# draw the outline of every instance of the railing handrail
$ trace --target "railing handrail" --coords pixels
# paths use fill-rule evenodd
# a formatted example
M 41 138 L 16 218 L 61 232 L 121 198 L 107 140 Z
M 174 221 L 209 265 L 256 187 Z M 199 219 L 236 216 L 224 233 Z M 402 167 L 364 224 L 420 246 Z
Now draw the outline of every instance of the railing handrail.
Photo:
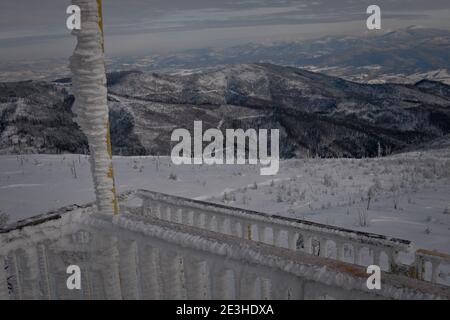
M 234 207 L 198 200 L 191 199 L 173 195 L 169 195 L 153 191 L 138 189 L 136 195 L 143 199 L 149 199 L 155 201 L 165 202 L 172 205 L 182 205 L 190 208 L 207 209 L 218 212 L 222 214 L 238 216 L 245 219 L 262 221 L 268 224 L 278 224 L 307 231 L 323 233 L 336 236 L 340 236 L 349 240 L 355 239 L 367 244 L 376 245 L 381 245 L 407 251 L 411 250 L 412 242 L 408 240 L 385 236 L 378 234 L 352 230 L 324 224 L 293 218 L 276 215 L 245 209 Z
M 417 256 L 426 257 L 430 259 L 436 259 L 442 261 L 450 262 L 450 255 L 443 253 L 435 251 L 423 249 L 419 249 L 415 251 L 416 255 Z

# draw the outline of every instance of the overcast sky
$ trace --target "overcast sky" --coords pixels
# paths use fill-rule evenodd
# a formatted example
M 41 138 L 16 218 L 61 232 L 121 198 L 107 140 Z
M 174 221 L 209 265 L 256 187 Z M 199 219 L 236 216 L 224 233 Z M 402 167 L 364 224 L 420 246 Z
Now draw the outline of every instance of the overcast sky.
M 319 37 L 323 35 L 365 33 L 366 7 L 371 4 L 378 4 L 382 10 L 382 28 L 386 30 L 413 25 L 450 29 L 450 0 L 444 0 L 317 0 L 309 1 L 293 0 L 104 0 L 106 43 L 107 53 L 111 56 L 148 54 L 209 46 L 226 46 L 248 42 L 270 41 Z M 0 58 L 3 62 L 16 59 L 33 59 L 68 56 L 74 45 L 74 39 L 65 27 L 66 15 L 66 7 L 70 4 L 70 0 L 0 0 Z

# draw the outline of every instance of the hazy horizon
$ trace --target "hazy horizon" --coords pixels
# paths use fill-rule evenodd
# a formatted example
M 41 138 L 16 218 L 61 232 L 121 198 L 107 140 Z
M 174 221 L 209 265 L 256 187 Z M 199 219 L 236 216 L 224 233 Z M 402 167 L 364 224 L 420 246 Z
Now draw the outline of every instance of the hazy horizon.
M 362 34 L 367 31 L 365 23 L 367 17 L 366 9 L 373 1 L 360 1 L 344 0 L 334 1 L 320 0 L 312 1 L 238 0 L 222 1 L 218 0 L 168 1 L 159 1 L 130 0 L 125 3 L 118 0 L 109 0 L 104 3 L 106 43 L 107 54 L 112 57 L 152 54 L 208 47 L 223 47 L 252 42 L 310 39 L 328 35 Z M 65 10 L 71 1 L 49 0 L 36 1 L 26 0 L 17 1 L 9 0 L 2 0 L 0 14 L 0 58 L 3 63 L 10 61 L 56 58 L 64 58 L 69 56 L 75 44 L 75 39 L 65 27 L 66 14 Z M 450 1 L 435 0 L 426 3 L 418 0 L 404 0 L 394 1 L 384 0 L 377 3 L 382 8 L 382 32 L 414 25 L 433 28 L 450 29 Z

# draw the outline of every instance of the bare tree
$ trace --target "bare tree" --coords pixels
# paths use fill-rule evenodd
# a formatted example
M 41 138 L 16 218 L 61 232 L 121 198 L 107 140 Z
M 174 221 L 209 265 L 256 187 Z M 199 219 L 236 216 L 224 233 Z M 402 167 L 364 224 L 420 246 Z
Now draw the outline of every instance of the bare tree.
M 6 225 L 10 218 L 8 214 L 1 211 L 0 212 L 0 228 L 1 228 Z

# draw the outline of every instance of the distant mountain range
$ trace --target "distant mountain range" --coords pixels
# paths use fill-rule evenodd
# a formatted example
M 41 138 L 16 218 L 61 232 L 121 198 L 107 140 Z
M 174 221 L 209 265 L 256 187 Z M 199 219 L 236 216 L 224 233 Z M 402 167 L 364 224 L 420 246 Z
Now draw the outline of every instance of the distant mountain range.
M 280 42 L 265 44 L 253 43 L 221 49 L 215 48 L 200 49 L 165 55 L 152 55 L 140 58 L 122 58 L 111 63 L 111 69 L 127 69 L 134 68 L 144 71 L 158 71 L 169 72 L 184 69 L 189 69 L 215 67 L 221 65 L 257 63 L 265 62 L 279 65 L 300 67 L 353 81 L 365 83 L 382 83 L 386 82 L 405 83 L 414 83 L 422 79 L 435 80 L 450 84 L 450 32 L 446 30 L 423 28 L 412 26 L 408 28 L 391 31 L 370 32 L 363 36 L 333 36 L 317 39 L 288 42 Z
M 108 59 L 108 70 L 115 71 L 137 70 L 164 73 L 195 69 L 204 70 L 208 68 L 236 64 L 269 63 L 280 65 L 299 67 L 362 83 L 414 83 L 424 78 L 450 84 L 450 31 L 412 26 L 408 28 L 391 31 L 372 31 L 360 36 L 331 36 L 318 39 L 269 43 L 252 43 L 224 48 L 205 48 L 165 54 L 150 54 L 145 56 L 114 58 Z M 9 63 L 0 61 L 0 81 L 12 81 L 34 79 L 50 80 L 68 76 L 67 61 L 63 59 L 57 60 L 53 59 L 48 61 L 30 61 Z
M 123 155 L 170 154 L 171 147 L 170 136 L 174 128 L 192 129 L 195 120 L 203 120 L 205 130 L 209 127 L 224 129 L 229 128 L 279 128 L 281 135 L 281 152 L 283 157 L 321 156 L 326 157 L 360 157 L 377 155 L 379 145 L 384 154 L 406 149 L 442 138 L 450 133 L 450 86 L 435 81 L 423 80 L 415 84 L 361 84 L 326 75 L 292 67 L 286 67 L 265 63 L 253 64 L 241 64 L 173 74 L 131 71 L 108 74 L 109 102 L 113 148 L 114 153 Z M 53 82 L 35 81 L 0 83 L 0 153 L 85 153 L 87 149 L 86 139 L 75 123 L 71 109 L 74 99 L 71 93 L 70 78 Z

